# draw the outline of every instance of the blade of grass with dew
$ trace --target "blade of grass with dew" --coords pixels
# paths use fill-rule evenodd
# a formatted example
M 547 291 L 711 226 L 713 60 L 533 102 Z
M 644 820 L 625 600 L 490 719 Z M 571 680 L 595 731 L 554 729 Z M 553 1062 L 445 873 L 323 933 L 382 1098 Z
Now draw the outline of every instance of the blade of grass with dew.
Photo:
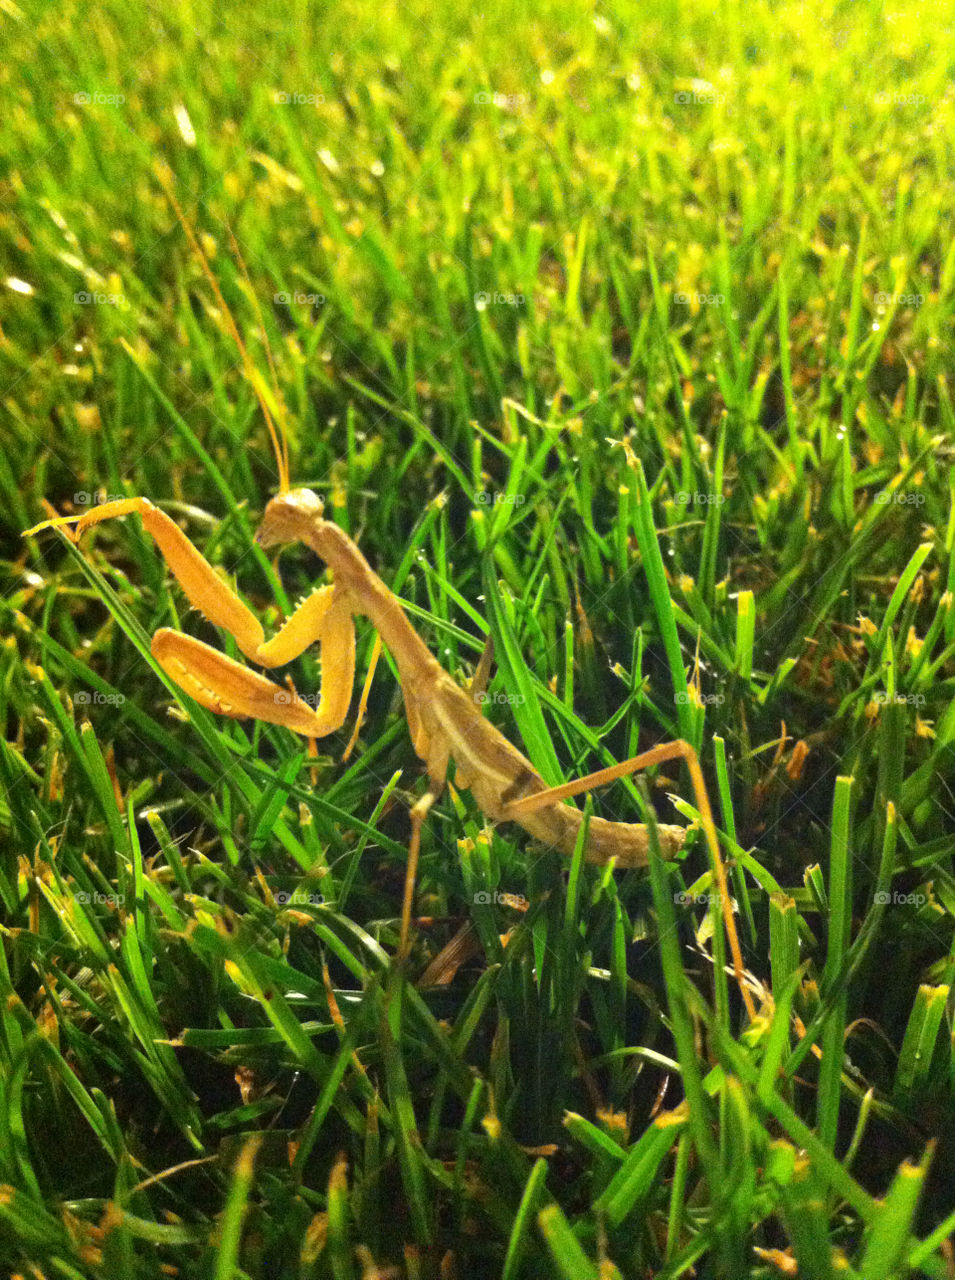
M 653 522 L 650 499 L 642 464 L 634 457 L 630 460 L 635 476 L 635 491 L 631 505 L 631 521 L 639 546 L 654 612 L 667 657 L 673 691 L 677 702 L 677 712 L 681 737 L 698 749 L 692 709 L 689 701 L 687 680 L 663 561 Z
M 823 989 L 839 970 L 850 944 L 852 895 L 850 842 L 852 834 L 851 815 L 852 778 L 840 777 L 836 780 L 833 802 L 832 833 L 830 850 L 828 944 L 823 980 Z M 823 1031 L 822 1043 L 823 1057 L 820 1067 L 817 1101 L 817 1122 L 820 1139 L 834 1149 L 838 1127 L 847 1003 L 844 993 L 833 1005 Z

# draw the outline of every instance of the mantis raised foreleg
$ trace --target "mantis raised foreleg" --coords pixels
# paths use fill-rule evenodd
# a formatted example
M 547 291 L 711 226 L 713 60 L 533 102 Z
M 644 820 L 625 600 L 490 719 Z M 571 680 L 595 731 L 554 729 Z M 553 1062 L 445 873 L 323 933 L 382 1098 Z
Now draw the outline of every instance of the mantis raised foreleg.
M 266 640 L 261 623 L 172 520 L 148 499 L 139 497 L 105 503 L 78 517 L 64 517 L 43 522 L 27 531 L 26 537 L 50 526 L 61 527 L 76 542 L 86 529 L 107 519 L 138 513 L 193 607 L 209 621 L 228 630 L 247 659 L 270 669 L 293 661 L 313 643 L 321 645 L 323 668 L 323 693 L 318 709 L 197 639 L 165 627 L 155 633 L 150 650 L 164 671 L 200 704 L 219 714 L 257 719 L 277 724 L 309 737 L 323 737 L 340 728 L 348 715 L 355 672 L 355 636 L 352 612 L 346 593 L 332 585 L 320 587 L 302 604 L 271 639 Z
M 428 769 L 429 789 L 411 809 L 412 832 L 402 913 L 399 958 L 406 957 L 421 828 L 428 811 L 444 787 L 449 762 L 454 759 L 457 785 L 470 789 L 478 805 L 491 820 L 515 822 L 543 842 L 570 856 L 575 850 L 583 814 L 562 802 L 567 798 L 649 766 L 679 757 L 687 762 L 722 899 L 737 979 L 751 1017 L 756 1015 L 747 986 L 714 824 L 696 752 L 682 740 L 659 746 L 635 758 L 560 787 L 548 788 L 529 760 L 481 715 L 473 697 L 457 686 L 425 647 L 397 598 L 371 568 L 357 546 L 337 525 L 323 518 L 323 500 L 308 489 L 283 491 L 269 503 L 256 537 L 263 547 L 296 540 L 306 542 L 332 570 L 333 582 L 312 594 L 269 641 L 254 615 L 171 520 L 144 497 L 106 503 L 80 516 L 47 521 L 28 532 L 52 525 L 77 526 L 70 536 L 76 541 L 86 528 L 109 518 L 138 513 L 194 607 L 233 635 L 242 653 L 256 664 L 271 668 L 289 662 L 315 641 L 321 645 L 323 689 L 318 709 L 200 641 L 168 629 L 156 632 L 151 651 L 168 675 L 202 705 L 220 714 L 266 720 L 313 739 L 328 735 L 343 725 L 350 702 L 355 666 L 354 614 L 368 616 L 393 657 L 399 674 L 413 747 Z M 650 835 L 646 826 L 591 818 L 584 851 L 587 861 L 630 867 L 647 865 Z M 686 836 L 682 827 L 660 825 L 658 831 L 663 856 L 673 856 Z M 487 680 L 483 661 L 476 681 Z

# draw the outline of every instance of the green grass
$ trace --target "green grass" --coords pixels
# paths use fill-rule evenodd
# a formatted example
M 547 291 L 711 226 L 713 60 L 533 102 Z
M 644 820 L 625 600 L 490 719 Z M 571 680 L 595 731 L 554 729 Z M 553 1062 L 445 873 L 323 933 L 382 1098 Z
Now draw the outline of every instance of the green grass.
M 955 5 L 669 4 L 468 9 L 448 5 L 84 6 L 4 2 L 0 90 L 2 645 L 0 649 L 0 1270 L 13 1276 L 142 1277 L 771 1277 L 794 1260 L 802 1277 L 948 1277 L 955 1224 L 951 988 L 955 965 L 955 557 L 952 366 L 955 267 L 950 42 Z M 291 428 L 293 482 L 318 488 L 449 671 L 467 682 L 490 631 L 497 656 L 486 712 L 556 784 L 682 735 L 699 749 L 713 798 L 760 1019 L 750 1026 L 731 975 L 710 866 L 698 831 L 679 860 L 626 874 L 568 861 L 505 826 L 490 833 L 467 792 L 445 792 L 425 830 L 409 982 L 393 969 L 409 828 L 406 810 L 423 788 L 391 662 L 381 666 L 355 757 L 340 763 L 349 729 L 322 743 L 314 777 L 300 740 L 279 728 L 217 720 L 168 684 L 148 656 L 148 635 L 170 624 L 236 649 L 187 608 L 136 518 L 101 525 L 76 553 L 54 534 L 20 540 L 45 510 L 82 511 L 96 495 L 147 495 L 171 513 L 272 627 L 322 572 L 303 551 L 270 560 L 251 538 L 277 476 L 262 415 L 221 311 L 157 178 L 163 160 L 267 387 L 267 334 Z M 592 811 L 624 821 L 693 819 L 689 780 L 675 768 L 595 795 Z M 446 987 L 418 989 L 413 981 L 468 919 L 478 948 Z M 291 671 L 300 693 L 320 690 L 319 662 L 306 656 Z M 374 636 L 359 623 L 360 676 Z

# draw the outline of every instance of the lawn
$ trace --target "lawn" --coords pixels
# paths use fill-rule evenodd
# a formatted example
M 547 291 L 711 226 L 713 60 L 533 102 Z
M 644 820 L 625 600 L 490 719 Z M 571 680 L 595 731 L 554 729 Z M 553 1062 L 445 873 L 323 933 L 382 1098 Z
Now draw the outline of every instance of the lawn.
M 294 1280 L 567 1280 L 955 1276 L 955 1057 L 950 993 L 955 973 L 955 417 L 950 386 L 955 308 L 954 3 L 803 3 L 451 4 L 136 5 L 0 0 L 0 573 L 0 1273 L 10 1276 Z M 154 631 L 177 627 L 237 657 L 235 641 L 190 606 L 136 514 L 97 525 L 77 545 L 37 522 L 142 494 L 170 515 L 272 632 L 325 573 L 305 548 L 263 549 L 253 535 L 280 477 L 266 419 L 286 427 L 293 485 L 316 489 L 451 677 L 467 687 L 490 637 L 495 657 L 482 711 L 554 786 L 680 738 L 700 754 L 734 909 L 728 919 L 689 770 L 676 759 L 574 800 L 590 816 L 650 824 L 648 868 L 620 870 L 549 850 L 512 823 L 492 825 L 453 773 L 424 826 L 410 956 L 396 964 L 412 806 L 428 785 L 410 738 L 395 657 L 380 660 L 354 752 L 346 756 L 376 633 L 357 619 L 357 681 L 346 725 L 316 745 L 278 725 L 216 716 L 180 691 L 149 654 Z M 277 674 L 314 705 L 323 685 L 314 649 Z M 655 822 L 690 828 L 677 857 L 662 860 Z

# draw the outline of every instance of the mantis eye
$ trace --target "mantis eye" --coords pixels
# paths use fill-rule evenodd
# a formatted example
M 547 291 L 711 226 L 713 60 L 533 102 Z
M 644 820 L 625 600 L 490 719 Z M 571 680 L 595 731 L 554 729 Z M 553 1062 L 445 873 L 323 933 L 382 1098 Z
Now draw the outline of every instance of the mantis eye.
M 311 518 L 321 518 L 323 515 L 325 502 L 323 497 L 308 489 L 304 488 L 292 491 L 286 495 L 288 499 L 293 500 L 297 510 Z

